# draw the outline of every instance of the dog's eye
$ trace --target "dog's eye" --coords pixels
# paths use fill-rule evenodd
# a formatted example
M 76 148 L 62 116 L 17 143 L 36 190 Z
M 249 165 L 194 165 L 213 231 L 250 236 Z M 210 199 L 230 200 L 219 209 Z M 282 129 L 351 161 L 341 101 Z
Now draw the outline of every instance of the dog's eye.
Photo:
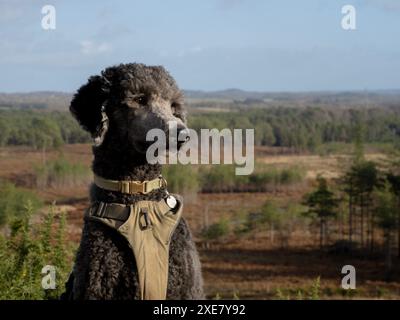
M 178 113 L 179 105 L 176 103 L 172 103 L 171 106 L 172 113 L 175 115 Z
M 148 101 L 147 102 L 147 97 L 144 95 L 138 95 L 134 97 L 134 101 L 140 105 L 146 105 Z

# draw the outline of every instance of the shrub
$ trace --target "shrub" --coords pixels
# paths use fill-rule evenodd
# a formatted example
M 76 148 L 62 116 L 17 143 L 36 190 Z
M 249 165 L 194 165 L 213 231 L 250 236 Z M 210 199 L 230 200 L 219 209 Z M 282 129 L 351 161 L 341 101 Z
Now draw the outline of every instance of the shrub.
M 234 190 L 235 184 L 235 173 L 233 165 L 214 165 L 209 168 L 202 171 L 202 175 L 201 179 L 202 183 L 202 191 L 207 192 L 229 192 Z
M 199 188 L 198 173 L 197 168 L 187 165 L 177 164 L 175 165 L 169 165 L 163 167 L 163 177 L 167 180 L 168 186 L 168 190 L 172 192 L 185 194 L 190 195 L 196 194 Z
M 217 222 L 212 224 L 204 229 L 203 230 L 201 234 L 204 239 L 209 240 L 217 240 L 229 234 L 230 228 L 229 220 L 227 219 L 222 219 Z
M 163 176 L 167 179 L 169 191 L 186 194 L 195 194 L 199 191 L 204 192 L 216 193 L 223 192 L 262 192 L 274 190 L 280 187 L 294 185 L 303 181 L 305 177 L 305 172 L 302 168 L 296 167 L 278 169 L 260 165 L 253 174 L 240 176 L 235 174 L 235 165 L 214 165 L 206 167 L 199 167 L 188 165 L 176 164 L 163 167 Z
M 216 165 L 201 171 L 201 190 L 204 192 L 263 192 L 277 189 L 283 186 L 288 186 L 300 183 L 305 179 L 305 171 L 299 167 L 295 167 L 279 169 L 273 168 L 259 164 L 256 171 L 252 174 L 247 176 L 239 176 L 235 175 L 235 165 Z
M 30 220 L 32 213 L 32 206 L 28 201 L 24 214 L 20 217 L 13 220 L 10 225 L 11 229 L 11 235 L 7 237 L 0 237 L 0 300 L 5 299 L 56 299 L 64 290 L 64 284 L 71 266 L 69 262 L 72 252 L 71 248 L 68 248 L 64 240 L 65 228 L 65 215 L 59 216 L 56 223 L 52 209 L 42 223 L 34 226 L 30 224 Z M 44 290 L 42 287 L 42 268 L 47 265 L 53 265 L 56 269 L 56 288 L 52 290 Z
M 8 182 L 4 182 L 0 184 L 0 226 L 5 224 L 13 218 L 17 218 L 22 216 L 25 211 L 25 203 L 30 202 L 33 212 L 40 208 L 43 204 L 42 200 L 34 193 L 31 191 L 17 187 L 13 184 Z
M 299 300 L 320 300 L 321 298 L 321 291 L 320 276 L 318 276 L 309 287 L 305 288 L 287 289 L 277 288 L 276 291 L 276 298 L 279 300 L 290 300 L 294 299 Z
M 49 161 L 43 165 L 39 165 L 34 168 L 35 172 L 36 182 L 36 186 L 41 188 L 50 187 L 71 187 L 75 186 L 84 185 L 88 183 L 92 177 L 92 174 L 89 168 L 79 163 L 72 163 L 67 160 L 61 156 L 61 157 L 55 160 Z
M 295 229 L 299 227 L 302 224 L 306 225 L 306 219 L 302 213 L 304 211 L 304 207 L 296 203 L 292 202 L 281 205 L 273 201 L 266 201 L 262 207 L 256 212 L 251 212 L 244 216 L 240 213 L 239 220 L 240 224 L 236 225 L 234 230 L 237 235 L 249 233 L 253 231 L 268 231 L 271 243 L 273 244 L 275 235 L 282 248 L 287 247 Z

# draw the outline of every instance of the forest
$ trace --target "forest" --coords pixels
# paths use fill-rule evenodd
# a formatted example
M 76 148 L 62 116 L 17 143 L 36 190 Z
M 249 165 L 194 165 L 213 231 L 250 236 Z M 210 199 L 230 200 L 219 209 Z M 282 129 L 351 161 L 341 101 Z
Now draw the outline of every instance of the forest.
M 194 107 L 189 119 L 189 127 L 198 131 L 202 128 L 231 128 L 255 128 L 255 146 L 289 147 L 296 151 L 316 151 L 321 145 L 329 143 L 351 143 L 354 137 L 354 128 L 361 122 L 367 129 L 364 136 L 365 143 L 385 143 L 396 144 L 400 133 L 400 110 L 394 107 L 354 108 L 333 108 L 307 107 L 298 109 L 289 107 L 255 108 L 246 108 L 240 107 L 220 112 L 198 112 Z M 44 112 L 13 110 L 0 110 L 0 146 L 25 145 L 37 148 L 57 147 L 61 144 L 89 142 L 90 138 L 67 112 L 55 111 Z

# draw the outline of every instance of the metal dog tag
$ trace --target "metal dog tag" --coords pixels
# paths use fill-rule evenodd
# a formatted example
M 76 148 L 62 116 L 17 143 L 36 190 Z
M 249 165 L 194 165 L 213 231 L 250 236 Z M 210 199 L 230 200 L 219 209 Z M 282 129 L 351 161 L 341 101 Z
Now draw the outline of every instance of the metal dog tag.
M 175 197 L 171 195 L 170 195 L 166 198 L 166 202 L 168 206 L 172 209 L 174 209 L 176 207 L 177 203 L 177 201 Z

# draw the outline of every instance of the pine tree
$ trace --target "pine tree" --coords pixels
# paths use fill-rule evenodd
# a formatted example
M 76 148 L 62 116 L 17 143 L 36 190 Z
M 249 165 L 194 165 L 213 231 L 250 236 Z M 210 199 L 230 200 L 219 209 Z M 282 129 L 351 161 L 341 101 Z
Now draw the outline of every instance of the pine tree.
M 318 184 L 317 189 L 313 192 L 306 195 L 303 203 L 310 208 L 306 213 L 312 217 L 319 220 L 320 228 L 320 248 L 322 249 L 326 241 L 327 229 L 327 220 L 330 218 L 336 217 L 337 213 L 338 201 L 335 197 L 334 193 L 329 190 L 327 182 L 325 178 L 318 176 L 317 178 Z
M 390 184 L 391 189 L 392 193 L 396 196 L 396 201 L 395 210 L 397 213 L 397 223 L 398 243 L 398 256 L 400 259 L 400 175 L 395 174 L 391 172 L 391 173 L 388 174 L 387 179 Z
M 391 278 L 392 266 L 392 254 L 391 256 L 393 230 L 395 230 L 396 222 L 396 216 L 395 211 L 396 203 L 395 195 L 389 191 L 389 189 L 386 185 L 386 188 L 377 192 L 376 206 L 375 210 L 377 215 L 378 221 L 378 225 L 382 228 L 384 232 L 385 244 L 385 257 L 386 277 L 388 281 Z

